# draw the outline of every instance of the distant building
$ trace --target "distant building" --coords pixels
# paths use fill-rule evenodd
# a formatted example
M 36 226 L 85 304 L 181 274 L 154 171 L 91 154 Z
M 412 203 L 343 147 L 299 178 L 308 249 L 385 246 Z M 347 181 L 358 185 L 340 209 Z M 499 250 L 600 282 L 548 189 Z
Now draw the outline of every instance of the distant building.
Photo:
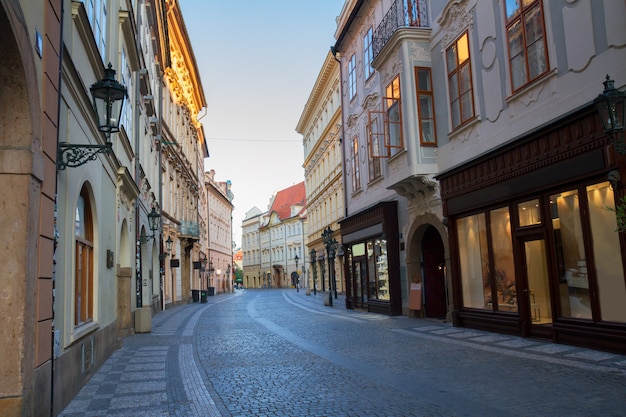
M 215 181 L 215 171 L 211 170 L 204 175 L 204 183 L 207 196 L 208 230 L 207 266 L 209 295 L 213 293 L 232 292 L 233 286 L 233 242 L 232 227 L 233 197 L 230 181 L 222 182 Z
M 288 288 L 296 283 L 292 279 L 292 273 L 296 271 L 296 262 L 303 258 L 303 252 L 305 248 L 304 234 L 306 218 L 306 195 L 304 181 L 277 192 L 272 198 L 268 211 L 262 218 L 259 230 L 261 262 L 261 287 Z
M 262 277 L 264 272 L 261 265 L 261 252 L 260 229 L 263 218 L 263 213 L 258 207 L 252 207 L 246 214 L 242 224 L 242 259 L 243 283 L 246 288 L 261 288 L 263 285 Z

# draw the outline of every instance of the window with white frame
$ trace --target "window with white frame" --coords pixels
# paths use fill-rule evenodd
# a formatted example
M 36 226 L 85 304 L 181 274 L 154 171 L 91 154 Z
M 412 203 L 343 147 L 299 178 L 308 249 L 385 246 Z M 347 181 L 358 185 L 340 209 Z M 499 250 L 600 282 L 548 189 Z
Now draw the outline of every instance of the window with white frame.
M 424 146 L 437 146 L 436 129 L 434 106 L 434 100 L 432 88 L 431 69 L 426 67 L 415 67 L 416 88 L 418 107 L 418 113 L 420 136 L 420 143 Z
M 351 157 L 353 169 L 352 170 L 352 191 L 355 192 L 360 190 L 361 186 L 360 174 L 359 155 L 359 148 L 358 137 L 354 137 L 352 141 L 351 148 Z
M 368 157 L 369 179 L 370 182 L 374 181 L 382 176 L 380 157 L 387 154 L 384 146 L 384 133 L 381 132 L 382 123 L 380 123 L 380 118 L 378 114 L 370 112 L 367 128 L 368 146 Z
M 363 42 L 364 58 L 363 60 L 364 64 L 364 71 L 366 80 L 375 72 L 372 66 L 373 54 L 373 29 L 370 27 L 363 38 Z
M 356 87 L 356 57 L 354 53 L 350 58 L 348 64 L 348 73 L 349 95 L 349 99 L 351 100 L 355 97 L 357 92 Z
M 84 0 L 84 2 L 87 14 L 94 36 L 96 43 L 102 59 L 105 60 L 106 56 L 106 21 L 107 13 L 105 0 Z

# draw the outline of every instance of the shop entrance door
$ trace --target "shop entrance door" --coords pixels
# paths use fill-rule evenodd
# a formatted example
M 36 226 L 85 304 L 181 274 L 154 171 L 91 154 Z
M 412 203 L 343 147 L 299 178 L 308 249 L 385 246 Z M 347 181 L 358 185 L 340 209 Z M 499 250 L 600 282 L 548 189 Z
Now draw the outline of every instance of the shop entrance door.
M 543 238 L 526 238 L 521 241 L 524 257 L 523 270 L 520 299 L 521 306 L 520 313 L 522 320 L 523 329 L 522 330 L 525 336 L 532 336 L 550 338 L 552 335 L 552 310 L 550 292 L 548 266 L 545 241 Z
M 354 308 L 367 308 L 367 276 L 366 261 L 365 257 L 357 257 L 353 259 L 352 270 L 352 291 L 354 295 L 353 302 L 354 300 Z

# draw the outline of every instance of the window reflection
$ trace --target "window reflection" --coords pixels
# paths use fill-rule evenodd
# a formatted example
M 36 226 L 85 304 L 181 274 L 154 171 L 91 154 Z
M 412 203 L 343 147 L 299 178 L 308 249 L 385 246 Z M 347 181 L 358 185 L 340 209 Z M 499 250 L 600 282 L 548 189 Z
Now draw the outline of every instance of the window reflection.
M 539 208 L 539 199 L 534 199 L 532 200 L 526 201 L 518 204 L 518 212 L 519 222 L 521 227 L 530 226 L 534 225 L 541 224 L 541 216 Z

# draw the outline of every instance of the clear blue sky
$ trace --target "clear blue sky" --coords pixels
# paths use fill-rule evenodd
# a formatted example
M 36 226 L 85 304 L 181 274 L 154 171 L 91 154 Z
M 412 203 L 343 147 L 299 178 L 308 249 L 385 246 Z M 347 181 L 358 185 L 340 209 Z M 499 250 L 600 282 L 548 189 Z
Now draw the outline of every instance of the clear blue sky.
M 202 117 L 210 155 L 205 164 L 206 170 L 215 169 L 217 181 L 231 180 L 234 196 L 233 239 L 241 245 L 241 224 L 246 212 L 255 206 L 265 212 L 272 194 L 304 180 L 302 138 L 295 129 L 330 46 L 335 42 L 336 20 L 345 0 L 179 0 L 180 5 L 199 69 L 207 102 L 206 116 Z

